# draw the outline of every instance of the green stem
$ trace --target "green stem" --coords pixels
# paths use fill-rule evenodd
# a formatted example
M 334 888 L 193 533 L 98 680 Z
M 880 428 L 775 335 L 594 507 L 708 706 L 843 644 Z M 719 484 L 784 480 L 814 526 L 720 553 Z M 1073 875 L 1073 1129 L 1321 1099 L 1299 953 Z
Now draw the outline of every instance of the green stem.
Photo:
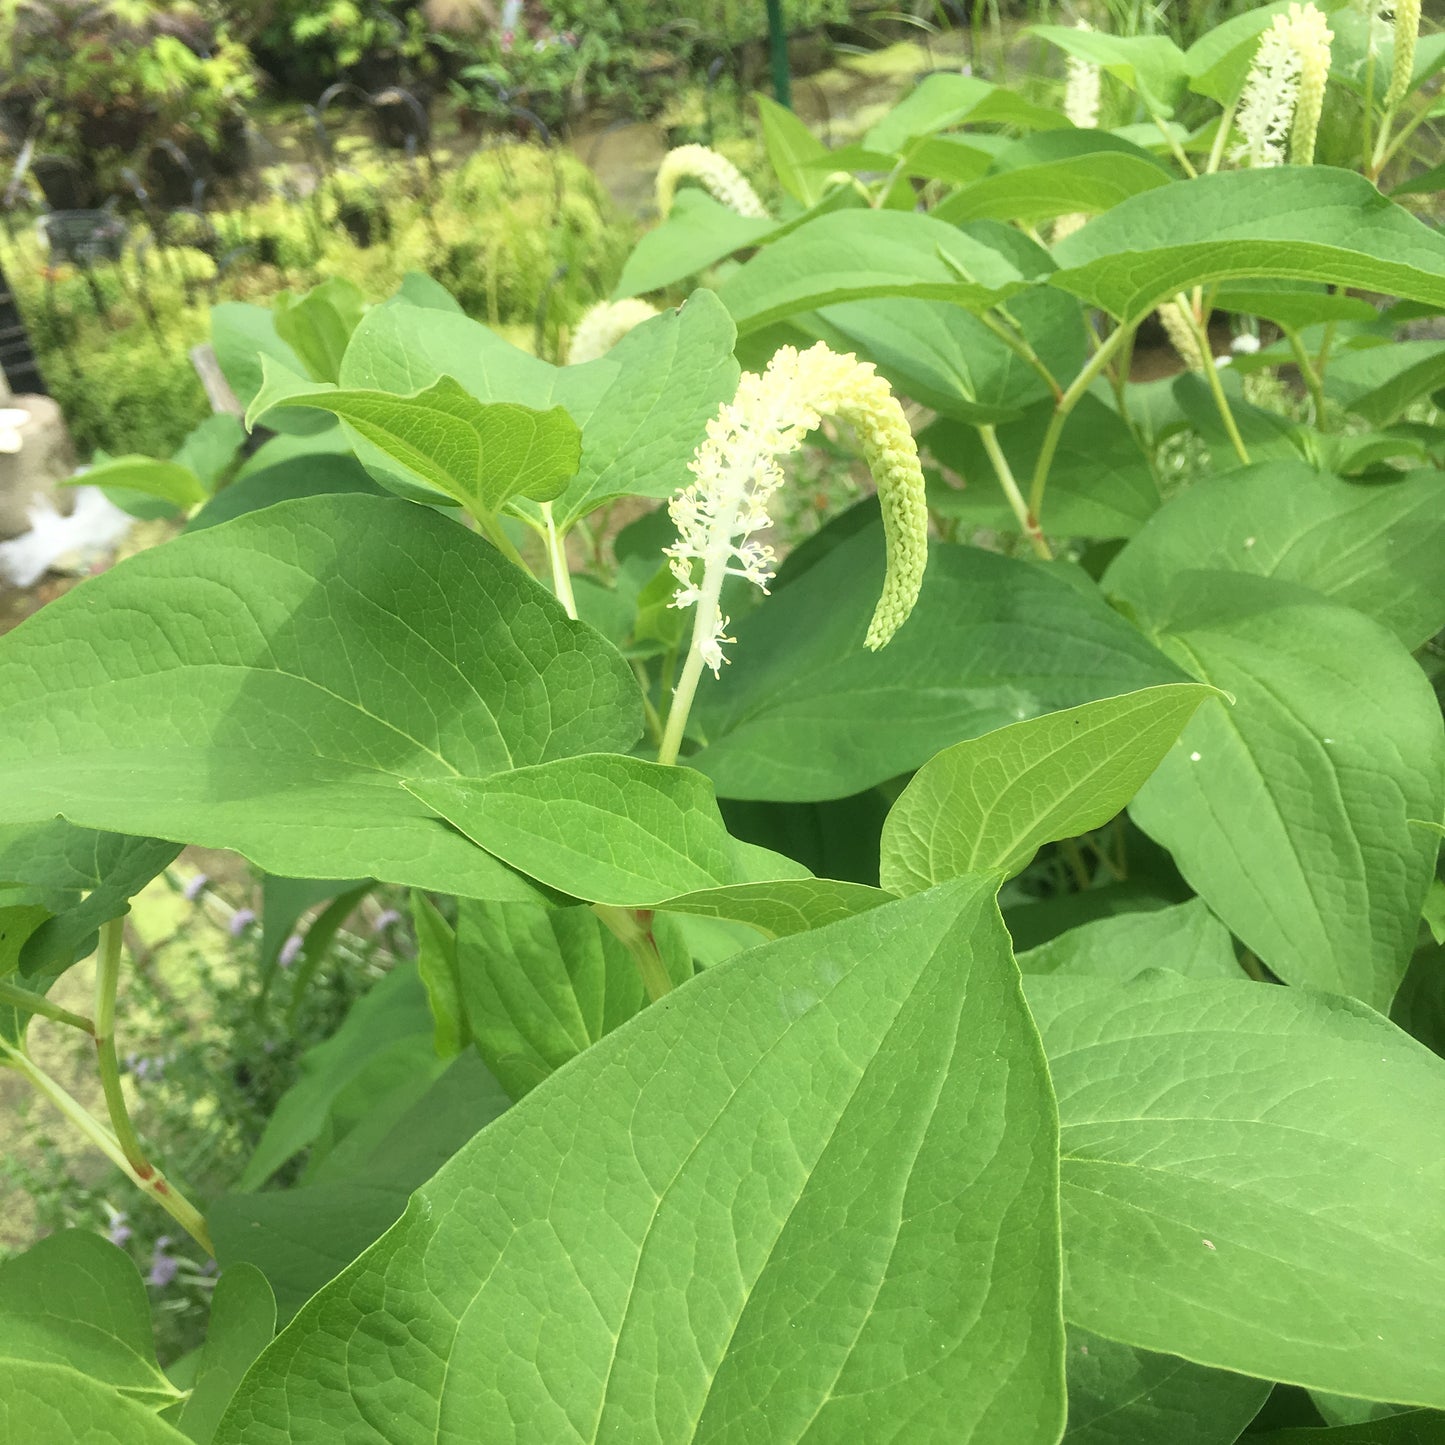
M 654 745 L 660 747 L 663 734 L 663 727 L 661 718 L 649 695 L 650 681 L 645 665 L 639 660 L 635 659 L 632 664 L 634 673 L 640 686 L 646 726 Z
M 1052 373 L 1018 329 L 1016 324 L 1000 306 L 1000 312 L 1008 323 L 1000 322 L 987 311 L 977 313 L 979 319 L 999 340 L 1038 374 L 1050 391 L 1056 402 L 1062 395 L 1062 388 Z
M 540 507 L 545 523 L 545 540 L 552 573 L 554 592 L 570 618 L 576 621 L 578 614 L 565 547 L 565 536 L 558 533 L 555 523 L 551 502 L 542 502 Z
M 1374 99 L 1376 68 L 1376 56 L 1371 45 L 1368 50 L 1364 90 L 1364 102 L 1362 114 L 1362 137 L 1361 170 L 1368 173 L 1372 151 L 1372 135 L 1371 131 Z
M 1217 172 L 1223 160 L 1224 150 L 1231 132 L 1238 102 L 1237 98 L 1222 112 L 1219 128 L 1215 138 L 1207 161 L 1206 174 L 1213 174 Z
M 656 1003 L 673 989 L 673 983 L 661 958 L 652 931 L 653 910 L 634 910 L 594 903 L 593 910 L 602 922 L 628 949 L 633 958 L 650 1002 Z
M 531 575 L 531 570 L 505 531 L 498 515 L 479 509 L 472 514 L 484 536 L 505 556 L 523 571 Z
M 1179 142 L 1167 125 L 1159 116 L 1151 111 L 1149 115 L 1164 138 L 1170 150 L 1189 179 L 1197 179 L 1198 172 L 1188 158 Z
M 137 1170 L 112 1132 L 21 1050 L 0 1038 L 0 1066 L 12 1068 L 46 1099 L 95 1147 L 174 1219 L 213 1258 L 215 1250 L 202 1216 L 153 1166 L 145 1164 L 146 1174 Z
M 1076 839 L 1069 838 L 1060 840 L 1059 847 L 1072 876 L 1077 890 L 1081 892 L 1089 891 L 1092 885 L 1092 881 Z
M 982 443 L 1021 530 L 1036 554 L 1043 560 L 1053 560 L 1051 550 L 1039 527 L 1036 516 L 1029 508 L 1015 478 L 1005 453 L 998 442 L 995 427 L 991 425 L 979 425 L 978 429 Z
M 118 917 L 101 926 L 97 964 L 96 999 L 93 1034 L 100 1078 L 115 1142 L 124 1157 L 127 1173 L 148 1192 L 211 1254 L 215 1253 L 199 1211 L 181 1196 L 148 1159 L 129 1114 L 122 1087 L 114 1036 L 115 1011 L 123 940 L 123 918 Z
M 687 721 L 704 666 L 701 648 L 706 641 L 716 635 L 720 618 L 719 600 L 726 573 L 724 565 L 712 565 L 705 569 L 703 586 L 696 604 L 694 627 L 679 680 L 669 706 L 662 741 L 659 747 L 658 762 L 667 765 L 675 764 L 684 738 Z
M 91 1020 L 63 1008 L 41 995 L 0 978 L 0 1005 L 6 1005 L 71 1026 L 93 1035 L 95 1027 Z
M 1325 401 L 1322 379 L 1311 360 L 1296 329 L 1282 325 L 1281 329 L 1289 345 L 1302 379 L 1311 397 L 1314 410 L 1314 423 L 1317 429 L 1323 431 L 1325 427 Z
M 1135 327 L 1120 324 L 1098 348 L 1084 368 L 1066 390 L 1057 403 L 1042 441 L 1030 489 L 1027 512 L 1037 520 L 1041 517 L 1043 500 L 1051 467 L 1062 431 L 1072 410 L 1132 334 Z
M 1193 332 L 1200 348 L 1205 380 L 1211 392 L 1223 425 L 1238 458 L 1245 465 L 1249 465 L 1251 460 L 1238 428 L 1220 378 L 1219 368 L 1215 365 L 1206 327 L 1189 304 L 1182 292 L 1176 299 L 1179 309 Z
M 1408 123 L 1399 130 L 1386 149 L 1381 161 L 1380 170 L 1391 161 L 1405 143 L 1423 123 L 1431 117 L 1433 105 L 1427 100 Z

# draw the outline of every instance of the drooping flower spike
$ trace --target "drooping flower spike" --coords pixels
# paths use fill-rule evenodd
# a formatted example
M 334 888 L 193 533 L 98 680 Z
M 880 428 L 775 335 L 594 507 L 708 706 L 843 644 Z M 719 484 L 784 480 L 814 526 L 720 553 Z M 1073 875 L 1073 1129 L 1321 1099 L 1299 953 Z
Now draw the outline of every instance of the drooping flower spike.
M 1395 107 L 1408 92 L 1413 73 L 1422 9 L 1421 0 L 1400 0 L 1392 6 L 1383 7 L 1394 11 L 1394 47 L 1391 80 L 1384 102 L 1387 109 Z
M 1066 79 L 1063 108 L 1066 118 L 1076 127 L 1090 129 L 1098 128 L 1101 105 L 1101 67 L 1070 53 L 1065 59 Z M 1092 31 L 1093 27 L 1085 20 L 1078 19 L 1074 28 L 1083 31 Z
M 659 756 L 666 764 L 675 761 L 692 699 L 703 666 L 718 674 L 727 660 L 722 647 L 732 641 L 718 603 L 725 578 L 737 575 L 766 590 L 777 562 L 772 548 L 754 536 L 772 525 L 767 506 L 785 479 L 778 459 L 800 449 L 825 414 L 852 425 L 876 484 L 882 510 L 887 560 L 884 587 L 865 636 L 864 645 L 873 651 L 885 645 L 905 622 L 918 598 L 927 559 L 928 513 L 917 449 L 902 408 L 874 367 L 819 343 L 806 351 L 780 347 L 763 374 L 743 373 L 735 395 L 708 424 L 707 433 L 689 466 L 696 480 L 673 495 L 668 510 L 679 531 L 679 541 L 664 549 L 679 585 L 672 605 L 697 609 L 689 650 L 675 692 Z
M 664 218 L 669 214 L 679 182 L 686 177 L 696 179 L 714 198 L 740 216 L 766 220 L 768 212 L 751 185 L 730 160 L 706 146 L 692 144 L 672 149 L 665 157 L 656 175 L 656 201 L 659 214 Z

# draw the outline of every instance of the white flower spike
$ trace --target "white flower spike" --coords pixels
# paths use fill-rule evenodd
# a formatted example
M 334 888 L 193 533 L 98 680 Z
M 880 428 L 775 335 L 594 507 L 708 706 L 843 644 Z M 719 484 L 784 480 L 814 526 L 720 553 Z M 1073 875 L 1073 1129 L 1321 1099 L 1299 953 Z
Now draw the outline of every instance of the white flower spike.
M 673 149 L 664 158 L 656 177 L 656 201 L 659 214 L 664 218 L 669 214 L 679 182 L 685 177 L 695 178 L 718 201 L 740 216 L 765 220 L 769 214 L 751 185 L 730 160 L 705 146 L 693 144 Z
M 1242 95 L 1236 123 L 1242 139 L 1232 154 L 1234 159 L 1250 167 L 1269 167 L 1284 164 L 1287 145 L 1294 162 L 1311 163 L 1330 61 L 1330 44 L 1333 38 L 1322 13 L 1312 4 L 1294 3 L 1286 14 L 1275 16 L 1270 27 L 1263 32 Z
M 1393 7 L 1394 15 L 1394 49 L 1391 80 L 1384 102 L 1387 109 L 1395 108 L 1408 92 L 1413 73 L 1422 9 L 1421 0 L 1400 0 Z
M 899 403 L 871 365 L 818 344 L 806 351 L 780 347 L 763 374 L 743 373 L 735 396 L 708 424 L 706 437 L 689 465 L 695 480 L 673 496 L 668 505 L 680 539 L 664 550 L 679 584 L 673 605 L 698 608 L 692 639 L 669 717 L 660 760 L 674 761 L 691 699 L 703 666 L 720 673 L 728 623 L 717 605 L 726 576 L 738 576 L 766 590 L 777 562 L 773 550 L 754 536 L 772 525 L 767 506 L 785 479 L 778 458 L 797 451 L 826 414 L 852 425 L 877 485 L 883 517 L 888 562 L 884 587 L 866 635 L 865 646 L 876 651 L 887 643 L 910 614 L 918 596 L 927 559 L 927 511 L 923 478 L 915 443 Z
M 1099 66 L 1071 54 L 1066 57 L 1066 81 L 1063 108 L 1066 118 L 1076 127 L 1090 129 L 1097 128 L 1099 123 L 1101 100 L 1101 70 Z M 1083 31 L 1092 31 L 1093 27 L 1085 20 L 1079 18 L 1074 28 Z
M 603 356 L 635 327 L 659 314 L 658 309 L 638 297 L 615 302 L 599 301 L 581 317 L 572 335 L 568 358 L 569 364 L 580 364 Z

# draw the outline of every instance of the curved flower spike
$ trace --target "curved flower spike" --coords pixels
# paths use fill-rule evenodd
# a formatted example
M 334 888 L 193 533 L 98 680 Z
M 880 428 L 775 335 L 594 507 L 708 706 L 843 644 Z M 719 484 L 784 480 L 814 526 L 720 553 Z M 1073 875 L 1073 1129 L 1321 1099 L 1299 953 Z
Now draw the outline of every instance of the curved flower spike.
M 1394 49 L 1391 80 L 1384 102 L 1386 109 L 1395 107 L 1408 92 L 1413 73 L 1422 9 L 1421 0 L 1400 0 L 1394 6 Z
M 1293 3 L 1286 14 L 1276 15 L 1270 27 L 1263 32 L 1243 91 L 1236 124 L 1243 139 L 1232 156 L 1250 166 L 1263 167 L 1283 164 L 1287 141 L 1293 162 L 1311 163 L 1330 61 L 1330 44 L 1333 38 L 1323 14 L 1312 4 Z
M 578 364 L 596 359 L 604 355 L 635 327 L 659 314 L 656 307 L 640 299 L 632 298 L 615 302 L 599 301 L 580 318 L 572 335 L 568 358 L 569 364 Z
M 731 161 L 706 146 L 691 144 L 668 151 L 656 176 L 656 198 L 659 214 L 665 218 L 670 212 L 679 181 L 685 177 L 695 178 L 717 200 L 740 216 L 767 220 L 767 210 L 748 181 Z
M 899 403 L 872 366 L 819 343 L 803 353 L 788 345 L 779 349 L 763 374 L 743 373 L 733 402 L 723 404 L 689 466 L 695 482 L 675 493 L 668 505 L 680 539 L 664 550 L 679 584 L 673 606 L 698 608 L 688 655 L 675 693 L 659 760 L 674 762 L 702 667 L 720 674 L 728 619 L 720 613 L 719 599 L 726 576 L 743 577 L 765 590 L 774 573 L 775 553 L 753 535 L 772 526 L 767 505 L 785 479 L 777 458 L 797 451 L 826 414 L 852 425 L 879 491 L 888 560 L 884 586 L 865 637 L 865 647 L 875 650 L 885 645 L 908 618 L 919 594 L 927 559 L 928 518 L 924 482 L 915 443 Z

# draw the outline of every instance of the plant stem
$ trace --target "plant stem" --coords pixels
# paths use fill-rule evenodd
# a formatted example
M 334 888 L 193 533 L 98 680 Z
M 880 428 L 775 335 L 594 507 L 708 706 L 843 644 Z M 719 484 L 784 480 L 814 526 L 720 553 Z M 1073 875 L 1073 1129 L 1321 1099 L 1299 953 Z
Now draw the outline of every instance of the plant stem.
M 1206 168 L 1206 174 L 1215 174 L 1222 163 L 1224 151 L 1232 126 L 1238 102 L 1237 97 L 1223 112 L 1220 119 L 1219 128 L 1210 151 Z
M 653 911 L 649 909 L 634 910 L 594 903 L 593 910 L 605 926 L 627 947 L 633 958 L 650 1002 L 656 1003 L 673 989 L 673 983 L 661 958 L 652 930 Z
M 1368 49 L 1364 90 L 1364 103 L 1362 113 L 1362 137 L 1361 170 L 1368 173 L 1372 151 L 1371 127 L 1374 99 L 1376 68 L 1376 58 L 1372 44 Z
M 701 648 L 704 642 L 715 635 L 720 617 L 719 600 L 726 573 L 725 566 L 709 566 L 705 571 L 704 582 L 695 609 L 694 628 L 678 683 L 669 706 L 663 738 L 659 749 L 658 762 L 666 765 L 675 764 L 684 738 L 687 720 L 704 665 Z
M 96 1028 L 91 1020 L 65 1009 L 39 994 L 0 979 L 0 1005 L 6 1005 L 71 1026 L 93 1035 Z
M 1219 369 L 1215 364 L 1206 328 L 1181 292 L 1176 299 L 1199 344 L 1206 382 L 1212 394 L 1223 425 L 1238 458 L 1245 465 L 1249 465 L 1251 460 L 1238 428 L 1220 378 Z
M 0 1067 L 12 1067 L 43 1097 L 47 1099 L 88 1141 L 102 1152 L 139 1188 L 156 1202 L 213 1258 L 215 1250 L 202 1216 L 159 1172 L 147 1164 L 148 1174 L 141 1174 L 129 1160 L 115 1136 L 81 1104 L 22 1051 L 0 1038 Z
M 1281 329 L 1289 345 L 1302 379 L 1311 397 L 1314 413 L 1314 423 L 1317 429 L 1323 431 L 1325 427 L 1325 402 L 1322 380 L 1310 358 L 1296 329 L 1282 325 Z
M 1030 510 L 1018 485 L 1006 456 L 997 440 L 995 426 L 979 424 L 978 429 L 982 443 L 1021 530 L 1036 554 L 1043 560 L 1052 560 L 1052 552 L 1039 527 L 1036 517 Z
M 1408 123 L 1402 127 L 1386 148 L 1380 163 L 1381 172 L 1403 145 L 1425 121 L 1431 117 L 1433 105 L 1427 101 L 1418 110 Z M 1378 179 L 1377 175 L 1371 179 Z
M 1016 324 L 1000 306 L 1000 311 L 1008 325 L 998 320 L 987 311 L 976 313 L 980 321 L 1007 347 L 1018 356 L 1040 376 L 1057 402 L 1063 393 L 1060 384 L 1026 339 L 1016 328 Z
M 1048 477 L 1061 434 L 1071 412 L 1088 389 L 1137 328 L 1120 324 L 1100 346 L 1057 403 L 1041 444 L 1030 489 L 1027 512 L 1039 520 Z
M 498 515 L 484 511 L 479 508 L 473 515 L 483 535 L 506 557 L 522 570 L 531 576 L 531 570 L 505 531 Z
M 663 734 L 662 721 L 648 694 L 650 689 L 650 682 L 645 665 L 639 660 L 633 659 L 632 668 L 640 686 L 646 726 L 654 744 L 660 747 Z
M 123 918 L 118 917 L 101 926 L 97 964 L 96 1002 L 93 1034 L 100 1078 L 115 1143 L 122 1155 L 127 1173 L 177 1220 L 211 1255 L 215 1254 L 199 1212 L 174 1190 L 147 1157 L 125 1103 L 114 1039 L 114 1024 L 123 936 Z
M 1188 158 L 1179 142 L 1167 125 L 1159 116 L 1151 111 L 1149 115 L 1164 138 L 1171 152 L 1189 179 L 1197 179 L 1198 172 Z
M 550 501 L 539 504 L 545 523 L 545 539 L 552 572 L 554 591 L 570 618 L 576 620 L 578 615 L 565 548 L 565 538 L 559 534 L 556 528 L 551 504 Z

